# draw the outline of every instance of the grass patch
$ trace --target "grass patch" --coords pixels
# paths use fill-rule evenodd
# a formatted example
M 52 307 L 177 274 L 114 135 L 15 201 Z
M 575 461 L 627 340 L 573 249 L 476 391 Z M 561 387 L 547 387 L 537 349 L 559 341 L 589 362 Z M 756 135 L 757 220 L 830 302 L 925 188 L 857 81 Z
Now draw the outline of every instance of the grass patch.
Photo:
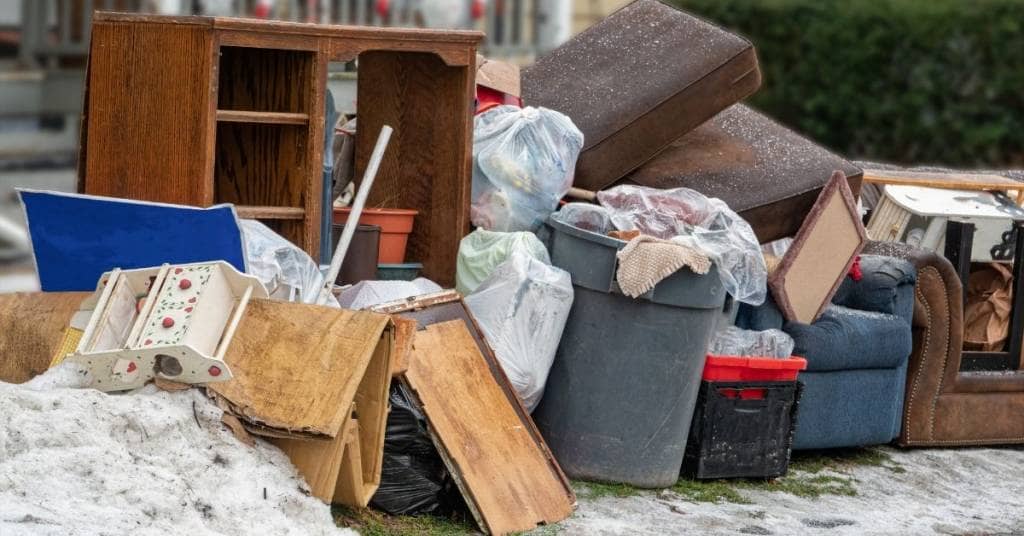
M 596 499 L 608 497 L 625 498 L 640 495 L 644 491 L 626 484 L 612 484 L 584 481 L 573 481 L 572 486 L 582 498 L 592 499 Z
M 371 509 L 356 509 L 335 505 L 331 510 L 337 525 L 355 529 L 364 536 L 459 536 L 479 534 L 471 520 L 465 519 L 450 519 L 427 515 L 421 516 L 389 516 L 381 512 Z
M 743 480 L 737 480 L 729 481 L 725 480 L 703 481 L 680 479 L 671 489 L 676 493 L 689 500 L 696 502 L 708 502 L 715 503 L 726 502 L 740 504 L 752 504 L 743 497 L 737 490 L 746 486 L 747 482 Z
M 791 458 L 790 471 L 799 471 L 816 474 L 826 470 L 838 472 L 848 472 L 856 466 L 870 466 L 884 468 L 894 473 L 906 473 L 905 469 L 892 459 L 888 453 L 876 448 L 862 448 L 860 449 L 836 449 L 828 451 L 813 451 L 794 453 Z

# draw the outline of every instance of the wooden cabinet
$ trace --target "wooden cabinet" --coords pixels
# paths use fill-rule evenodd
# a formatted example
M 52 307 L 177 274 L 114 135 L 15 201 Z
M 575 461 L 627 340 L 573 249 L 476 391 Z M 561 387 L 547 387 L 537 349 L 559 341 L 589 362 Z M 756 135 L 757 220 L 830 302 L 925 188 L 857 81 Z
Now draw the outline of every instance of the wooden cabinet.
M 448 286 L 453 283 L 458 242 L 469 230 L 469 216 L 475 59 L 476 47 L 483 35 L 477 32 L 333 26 L 205 17 L 174 17 L 97 13 L 94 18 L 79 163 L 79 191 L 91 194 L 203 206 L 221 203 L 235 203 L 240 217 L 260 219 L 318 259 L 321 222 L 322 172 L 326 73 L 328 62 L 359 60 L 357 174 L 360 178 L 382 124 L 389 124 L 396 130 L 366 206 L 419 210 L 406 258 L 424 263 L 424 275 Z

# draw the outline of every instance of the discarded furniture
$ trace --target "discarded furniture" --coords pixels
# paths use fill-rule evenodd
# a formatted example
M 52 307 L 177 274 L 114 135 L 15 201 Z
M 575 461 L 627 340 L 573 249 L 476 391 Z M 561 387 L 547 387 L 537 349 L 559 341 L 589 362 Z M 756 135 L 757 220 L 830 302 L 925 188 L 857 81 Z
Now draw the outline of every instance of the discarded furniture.
M 916 266 L 918 274 L 915 296 L 913 326 L 915 341 L 909 364 L 904 415 L 899 441 L 902 446 L 955 446 L 1017 444 L 1024 443 L 1024 368 L 1018 342 L 1007 345 L 1016 352 L 1001 352 L 1001 356 L 962 351 L 963 331 L 963 303 L 961 281 L 952 264 L 939 254 L 901 244 L 871 242 L 864 252 L 878 252 L 906 259 Z M 1017 248 L 1024 242 L 1024 233 L 1018 233 Z M 1015 296 L 1016 306 L 1023 300 Z
M 803 388 L 793 445 L 793 450 L 859 446 L 888 443 L 899 436 L 908 358 L 912 347 L 911 324 L 915 275 L 913 266 L 900 259 L 881 256 L 861 255 L 861 281 L 845 280 L 820 318 L 812 324 L 785 321 L 771 300 L 757 309 L 768 309 L 751 315 L 747 305 L 742 305 L 737 325 L 746 329 L 782 328 L 793 337 L 795 344 L 793 354 L 807 359 L 807 369 L 799 375 Z
M 522 71 L 522 96 L 525 104 L 553 109 L 568 115 L 584 135 L 584 147 L 578 159 L 574 185 L 589 190 L 601 190 L 653 157 L 673 141 L 729 106 L 754 93 L 760 87 L 761 77 L 754 48 L 749 41 L 656 0 L 638 0 L 627 5 L 540 59 Z
M 81 304 L 90 294 L 83 292 L 32 292 L 28 293 L 0 294 L 0 381 L 10 383 L 23 383 L 46 371 L 56 355 L 63 355 L 75 348 L 62 348 L 65 333 L 69 328 L 72 316 L 77 313 Z
M 167 263 L 182 264 L 200 262 L 225 261 L 241 272 L 246 269 L 243 241 L 237 217 L 231 207 L 222 206 L 203 209 L 112 198 L 101 198 L 76 194 L 24 190 L 19 193 L 25 208 L 36 268 L 44 291 L 93 291 L 102 274 L 116 267 L 123 269 L 149 268 Z
M 573 478 L 622 483 L 648 488 L 672 486 L 678 479 L 708 346 L 725 305 L 726 293 L 714 264 L 704 276 L 685 268 L 677 271 L 637 298 L 624 296 L 616 280 L 617 253 L 627 242 L 574 227 L 551 218 L 549 247 L 553 265 L 569 272 L 576 293 L 542 398 L 533 416 L 563 468 Z
M 78 346 L 64 360 L 77 363 L 90 372 L 90 387 L 109 392 L 135 389 L 156 378 L 191 384 L 230 381 L 232 373 L 224 358 L 250 298 L 267 298 L 266 290 L 257 278 L 240 273 L 223 261 L 188 265 L 164 265 L 158 268 L 127 270 L 116 269 L 102 275 L 92 296 L 85 300 L 70 327 L 82 331 Z
M 575 494 L 508 379 L 458 292 L 446 291 L 379 305 L 374 310 L 414 320 L 419 324 L 406 371 L 400 378 L 413 394 L 430 424 L 434 443 L 480 528 L 488 534 L 501 534 L 530 530 L 539 525 L 555 523 L 571 515 L 576 503 Z
M 252 299 L 238 327 L 235 338 L 223 359 L 234 373 L 233 381 L 208 384 L 208 391 L 225 411 L 235 416 L 249 433 L 265 437 L 284 451 L 308 482 L 313 495 L 325 501 L 365 508 L 379 484 L 394 344 L 394 329 L 386 315 L 337 309 L 319 306 Z
M 768 286 L 787 320 L 810 323 L 817 319 L 845 278 L 866 240 L 866 234 L 845 176 L 840 171 L 836 171 L 820 194 L 789 248 L 768 280 Z
M 447 285 L 452 282 L 459 239 L 469 231 L 470 166 L 476 45 L 483 35 L 477 32 L 333 26 L 205 17 L 169 17 L 100 13 L 94 15 L 79 163 L 79 192 L 201 206 L 227 202 L 234 203 L 241 217 L 260 219 L 318 259 L 320 246 L 325 82 L 328 61 L 359 61 L 359 132 L 377 133 L 387 123 L 397 131 L 368 201 L 370 206 L 419 210 L 409 247 L 410 259 L 424 263 L 424 275 Z M 362 176 L 374 144 L 374 136 L 357 136 L 356 176 Z
M 867 226 L 869 236 L 874 240 L 893 242 L 903 242 L 932 251 L 940 251 L 944 249 L 946 225 L 948 221 L 969 222 L 976 226 L 976 234 L 971 259 L 977 261 L 992 261 L 991 248 L 1003 242 L 1002 234 L 1010 229 L 1012 221 L 1024 221 L 1024 210 L 1003 194 L 983 191 L 944 189 L 914 186 L 888 185 L 884 189 Z
M 1015 199 L 1018 206 L 1024 202 L 1024 184 L 1010 178 L 999 175 L 962 172 L 933 172 L 898 170 L 889 170 L 864 168 L 863 183 L 883 185 L 902 185 L 944 189 L 990 191 L 999 191 L 1016 192 Z
M 658 188 L 688 187 L 708 196 L 721 199 L 750 223 L 761 243 L 795 235 L 818 196 L 834 171 L 843 171 L 855 198 L 859 195 L 862 173 L 859 168 L 745 105 L 737 104 L 720 113 L 691 132 L 677 139 L 664 151 L 626 177 L 623 182 Z

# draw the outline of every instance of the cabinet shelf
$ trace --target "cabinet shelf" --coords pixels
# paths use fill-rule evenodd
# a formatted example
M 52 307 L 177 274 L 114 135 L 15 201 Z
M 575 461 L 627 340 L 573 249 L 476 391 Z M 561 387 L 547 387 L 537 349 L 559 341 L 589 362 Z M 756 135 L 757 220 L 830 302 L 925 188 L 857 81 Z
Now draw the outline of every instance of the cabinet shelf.
M 307 125 L 309 121 L 309 114 L 301 113 L 272 112 L 230 110 L 217 110 L 217 122 L 255 123 L 266 124 L 301 125 Z
M 305 218 L 306 210 L 300 207 L 257 206 L 247 205 L 236 205 L 235 210 L 240 218 L 249 219 L 266 219 L 289 220 L 301 220 Z

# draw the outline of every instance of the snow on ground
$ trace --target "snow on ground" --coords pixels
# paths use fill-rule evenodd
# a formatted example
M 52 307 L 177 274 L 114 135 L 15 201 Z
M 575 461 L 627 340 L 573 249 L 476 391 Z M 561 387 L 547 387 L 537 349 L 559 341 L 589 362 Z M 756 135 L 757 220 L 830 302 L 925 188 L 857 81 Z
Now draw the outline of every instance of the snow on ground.
M 75 372 L 61 366 L 21 386 L 0 382 L 0 535 L 186 534 L 193 536 L 216 534 L 330 535 L 355 533 L 335 526 L 328 506 L 305 493 L 307 486 L 281 451 L 260 440 L 254 449 L 241 444 L 220 422 L 221 412 L 196 389 L 172 393 L 149 386 L 130 394 L 108 395 L 95 390 L 66 388 L 75 382 Z
M 563 524 L 559 534 L 618 535 L 706 534 L 801 535 L 857 536 L 866 535 L 1024 535 L 1024 448 L 937 449 L 901 450 L 886 448 L 882 451 L 892 457 L 887 466 L 854 465 L 844 476 L 854 477 L 855 496 L 826 495 L 816 498 L 802 498 L 782 492 L 743 488 L 737 491 L 752 504 L 690 502 L 673 491 L 646 492 L 630 497 L 608 497 L 589 499 L 582 492 L 578 512 Z M 896 473 L 892 467 L 903 468 Z

